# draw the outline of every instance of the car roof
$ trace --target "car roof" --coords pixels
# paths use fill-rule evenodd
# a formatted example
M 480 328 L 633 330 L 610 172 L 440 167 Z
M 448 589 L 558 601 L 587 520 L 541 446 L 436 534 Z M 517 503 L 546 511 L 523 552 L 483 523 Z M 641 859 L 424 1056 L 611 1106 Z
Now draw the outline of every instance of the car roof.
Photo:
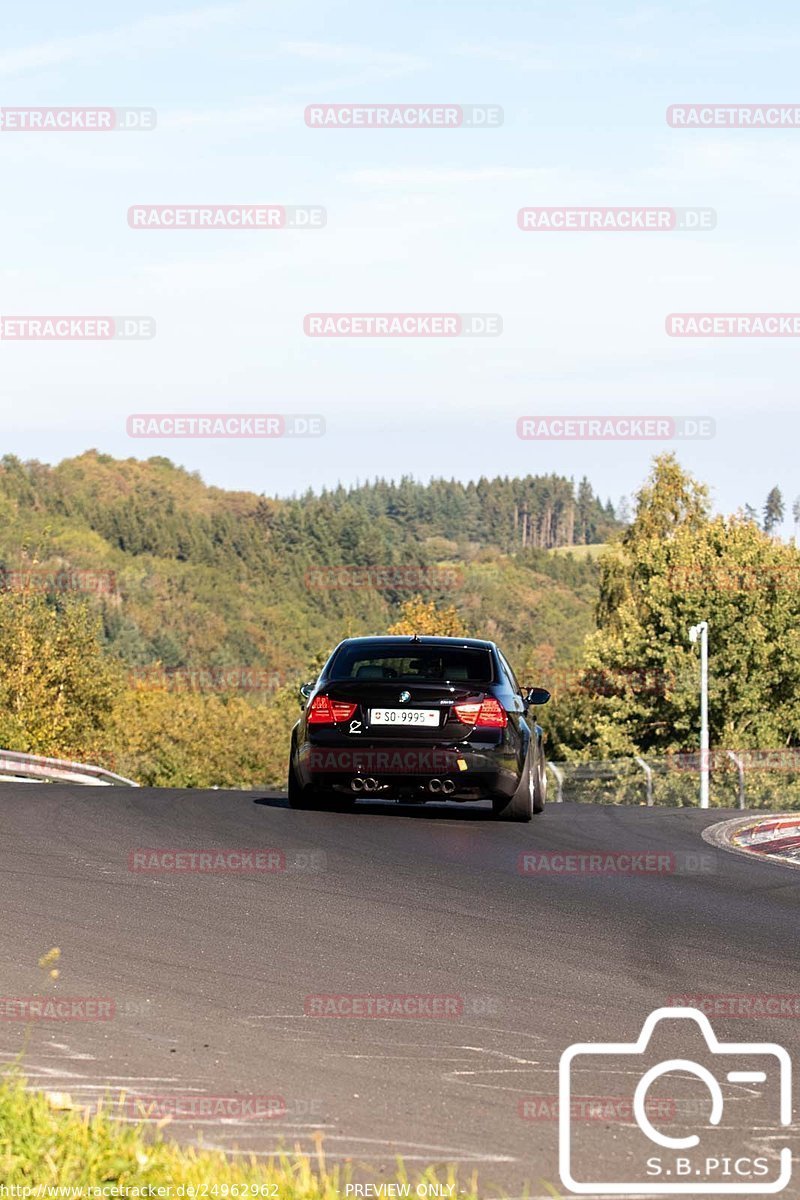
M 467 637 L 394 635 L 373 635 L 345 639 L 340 643 L 340 647 L 348 645 L 384 644 L 399 645 L 433 645 L 466 647 L 492 650 L 496 648 L 494 642 L 487 640 Z

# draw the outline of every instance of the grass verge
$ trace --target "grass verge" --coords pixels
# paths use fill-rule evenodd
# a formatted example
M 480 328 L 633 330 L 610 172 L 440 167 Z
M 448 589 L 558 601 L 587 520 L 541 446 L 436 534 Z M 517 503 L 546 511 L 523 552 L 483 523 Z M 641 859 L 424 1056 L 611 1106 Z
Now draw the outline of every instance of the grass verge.
M 194 1197 L 274 1197 L 278 1200 L 339 1200 L 351 1175 L 351 1168 L 326 1165 L 321 1139 L 314 1156 L 286 1152 L 264 1162 L 251 1156 L 231 1158 L 220 1152 L 184 1147 L 165 1139 L 162 1128 L 119 1122 L 114 1113 L 123 1111 L 124 1097 L 104 1105 L 96 1112 L 72 1105 L 68 1098 L 26 1090 L 24 1078 L 14 1073 L 0 1077 L 0 1182 L 31 1190 L 15 1194 L 46 1197 L 60 1194 L 45 1188 L 73 1188 L 72 1197 L 129 1196 Z M 453 1167 L 431 1167 L 410 1178 L 399 1162 L 394 1174 L 380 1176 L 380 1182 L 408 1185 L 399 1196 L 439 1196 L 433 1185 L 455 1185 L 448 1194 L 461 1200 L 477 1200 L 476 1187 L 457 1183 Z

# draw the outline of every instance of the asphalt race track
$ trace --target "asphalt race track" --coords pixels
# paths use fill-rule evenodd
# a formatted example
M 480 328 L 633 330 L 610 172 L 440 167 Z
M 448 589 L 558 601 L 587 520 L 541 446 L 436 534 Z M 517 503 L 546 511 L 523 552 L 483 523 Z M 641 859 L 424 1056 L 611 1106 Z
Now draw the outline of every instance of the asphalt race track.
M 0 783 L 0 872 L 3 890 L 0 930 L 0 997 L 111 997 L 115 1012 L 111 1020 L 24 1023 L 0 1019 L 0 1051 L 5 1061 L 20 1053 L 30 1083 L 83 1101 L 123 1089 L 145 1096 L 280 1096 L 284 1108 L 270 1119 L 213 1118 L 174 1122 L 170 1133 L 210 1145 L 267 1153 L 280 1145 L 309 1147 L 320 1130 L 329 1159 L 351 1159 L 376 1171 L 401 1155 L 411 1168 L 434 1161 L 458 1162 L 465 1178 L 477 1167 L 485 1192 L 548 1194 L 544 1180 L 559 1188 L 556 1121 L 521 1116 L 524 1098 L 556 1096 L 558 1057 L 574 1041 L 633 1041 L 648 1013 L 678 994 L 800 994 L 800 878 L 794 871 L 727 853 L 702 841 L 701 830 L 733 813 L 550 804 L 529 826 L 497 823 L 480 807 L 359 805 L 355 814 L 290 811 L 282 797 L 266 793 L 112 789 Z M 196 850 L 276 848 L 287 869 L 266 873 L 132 872 L 128 856 L 139 848 Z M 521 874 L 520 852 L 621 851 L 673 856 L 667 874 Z M 306 1014 L 307 995 L 455 996 L 456 1012 L 441 1018 L 326 1018 Z M 800 1067 L 800 1019 L 714 1019 L 714 1030 L 725 1040 L 778 1041 Z M 597 1120 L 586 1127 L 601 1172 L 614 1149 L 614 1132 Z M 61 949 L 57 984 L 37 963 L 55 945 Z M 768 1142 L 770 1135 L 746 1128 L 736 1133 L 740 1144 Z M 797 1125 L 782 1136 L 797 1150 Z

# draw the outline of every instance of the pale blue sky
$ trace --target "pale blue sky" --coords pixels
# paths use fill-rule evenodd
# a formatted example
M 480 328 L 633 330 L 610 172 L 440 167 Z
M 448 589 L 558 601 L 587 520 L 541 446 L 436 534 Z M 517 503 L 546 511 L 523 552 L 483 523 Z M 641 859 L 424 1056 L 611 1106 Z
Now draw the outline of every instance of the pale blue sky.
M 587 474 L 603 497 L 636 489 L 658 443 L 530 443 L 515 438 L 516 417 L 527 414 L 701 414 L 717 419 L 715 440 L 678 445 L 679 459 L 710 483 L 720 508 L 758 504 L 776 482 L 790 506 L 799 491 L 796 340 L 678 340 L 665 337 L 664 318 L 671 311 L 800 311 L 797 229 L 800 194 L 800 131 L 678 131 L 666 125 L 666 106 L 681 102 L 799 103 L 800 12 L 793 3 L 513 3 L 295 4 L 89 3 L 20 5 L 4 23 L 0 65 L 3 105 L 140 105 L 158 109 L 159 128 L 143 134 L 1 134 L 0 281 L 3 314 L 148 314 L 157 320 L 156 339 L 126 344 L 2 342 L 2 450 L 51 461 L 94 445 L 117 456 L 166 454 L 217 484 L 280 493 L 376 475 Z M 130 441 L 125 416 L 144 411 L 320 412 L 328 422 L 325 439 L 289 442 Z M 713 206 L 718 228 L 703 234 L 521 234 L 515 224 L 520 206 L 561 204 Z M 306 311 L 499 312 L 505 333 L 491 340 L 311 340 L 302 331 Z M 506 123 L 496 130 L 331 131 L 306 129 L 303 108 L 324 101 L 489 103 L 503 106 Z M 329 224 L 318 232 L 133 231 L 125 223 L 130 204 L 324 204 Z

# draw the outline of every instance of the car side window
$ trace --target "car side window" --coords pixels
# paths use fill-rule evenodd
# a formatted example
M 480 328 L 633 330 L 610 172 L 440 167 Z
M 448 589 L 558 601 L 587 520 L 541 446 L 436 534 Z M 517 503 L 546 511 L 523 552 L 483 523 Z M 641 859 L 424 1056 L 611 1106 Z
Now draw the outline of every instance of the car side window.
M 511 686 L 512 691 L 517 695 L 521 695 L 521 690 L 515 676 L 513 671 L 501 651 L 498 650 L 498 655 L 502 666 L 507 676 Z

